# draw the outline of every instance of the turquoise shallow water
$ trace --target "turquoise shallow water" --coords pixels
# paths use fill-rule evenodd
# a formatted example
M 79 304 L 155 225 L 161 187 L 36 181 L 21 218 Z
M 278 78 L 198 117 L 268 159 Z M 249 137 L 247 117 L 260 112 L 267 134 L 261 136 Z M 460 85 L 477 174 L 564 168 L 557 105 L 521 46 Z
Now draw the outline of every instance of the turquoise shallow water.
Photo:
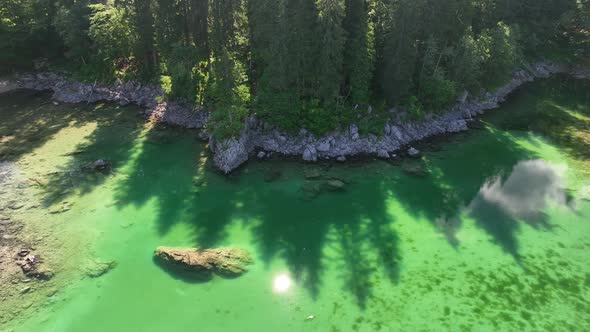
M 58 215 L 68 237 L 77 234 L 84 238 L 83 246 L 65 246 L 64 255 L 115 260 L 118 266 L 100 278 L 89 278 L 74 269 L 62 271 L 68 282 L 38 309 L 4 327 L 13 331 L 459 331 L 531 330 L 581 331 L 590 329 L 590 204 L 586 192 L 590 186 L 584 152 L 574 153 L 583 146 L 590 115 L 587 84 L 551 80 L 525 88 L 500 110 L 485 117 L 477 130 L 421 144 L 425 152 L 422 160 L 354 162 L 347 164 L 302 164 L 284 161 L 251 162 L 227 178 L 212 171 L 206 163 L 207 151 L 191 132 L 144 125 L 131 108 L 86 106 L 80 112 L 59 106 L 71 119 L 29 146 L 13 154 L 26 172 L 37 172 L 46 167 L 70 167 L 102 157 L 113 161 L 113 172 L 105 176 L 64 171 L 47 177 L 50 185 L 40 193 L 48 204 L 58 204 L 65 199 L 75 203 L 71 211 Z M 255 261 L 248 273 L 237 279 L 215 278 L 208 282 L 196 282 L 160 268 L 151 256 L 158 245 L 199 247 L 238 246 L 251 252 Z M 6 104 L 30 107 L 39 101 L 12 95 L 4 98 Z M 548 133 L 546 112 L 560 112 L 565 120 Z M 345 191 L 331 192 L 325 184 L 332 178 L 346 182 Z M 0 109 L 8 120 L 23 115 L 9 106 Z M 582 134 L 573 143 L 564 138 L 567 130 Z M 50 160 L 59 151 L 62 158 L 40 165 L 35 161 Z M 312 173 L 320 173 L 318 179 L 305 179 Z M 82 115 L 93 110 L 96 116 Z

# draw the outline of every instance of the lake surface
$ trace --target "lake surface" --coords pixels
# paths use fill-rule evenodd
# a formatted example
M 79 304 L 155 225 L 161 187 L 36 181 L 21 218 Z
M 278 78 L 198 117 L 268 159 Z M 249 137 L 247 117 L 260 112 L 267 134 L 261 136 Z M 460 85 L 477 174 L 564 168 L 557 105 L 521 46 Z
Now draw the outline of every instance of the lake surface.
M 13 166 L 21 177 L 38 182 L 25 190 L 40 206 L 15 212 L 30 233 L 42 234 L 36 245 L 56 273 L 50 288 L 24 294 L 9 304 L 26 308 L 0 325 L 2 331 L 430 331 L 589 331 L 590 321 L 590 83 L 559 78 L 533 83 L 516 93 L 501 109 L 489 113 L 468 133 L 436 138 L 416 146 L 425 152 L 420 160 L 306 164 L 289 161 L 252 161 L 228 177 L 216 173 L 208 163 L 209 154 L 194 132 L 155 126 L 137 116 L 138 108 L 106 104 L 53 105 L 46 94 L 18 91 L 0 96 L 0 158 Z M 153 251 L 159 245 L 195 247 L 237 246 L 248 250 L 256 261 L 245 275 L 234 279 L 217 278 L 202 283 L 167 271 L 153 261 Z M 89 261 L 116 261 L 116 267 L 98 278 L 89 277 L 84 271 Z M 113 162 L 111 173 L 86 172 L 84 165 L 101 158 Z M 346 183 L 343 191 L 330 191 L 327 182 L 336 178 Z M 6 304 L 0 304 L 0 310 L 10 311 Z

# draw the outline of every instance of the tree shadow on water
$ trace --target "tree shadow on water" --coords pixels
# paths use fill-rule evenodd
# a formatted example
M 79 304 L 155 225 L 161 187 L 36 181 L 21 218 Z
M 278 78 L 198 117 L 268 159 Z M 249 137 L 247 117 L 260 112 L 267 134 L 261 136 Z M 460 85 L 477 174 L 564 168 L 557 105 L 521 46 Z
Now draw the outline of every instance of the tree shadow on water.
M 46 183 L 43 187 L 44 201 L 48 207 L 72 195 L 84 195 L 101 185 L 110 177 L 116 175 L 130 159 L 137 139 L 140 135 L 144 126 L 144 120 L 136 118 L 137 108 L 133 106 L 123 107 L 112 104 L 100 104 L 95 106 L 93 110 L 86 110 L 76 117 L 83 116 L 88 119 L 83 123 L 94 122 L 96 126 L 92 133 L 76 146 L 74 150 L 68 154 L 68 162 L 58 170 L 47 175 L 45 179 Z M 94 167 L 94 162 L 100 159 L 105 160 L 108 164 L 105 169 L 99 170 Z
M 62 129 L 74 123 L 80 124 L 88 120 L 83 116 L 78 116 L 78 107 L 73 105 L 54 105 L 51 101 L 49 92 L 42 92 L 22 89 L 0 94 L 0 159 L 15 160 L 27 153 L 41 146 Z
M 294 277 L 316 298 L 320 293 L 327 270 L 336 266 L 344 288 L 351 293 L 360 307 L 365 307 L 375 288 L 375 283 L 381 275 L 389 282 L 396 283 L 400 273 L 401 256 L 398 236 L 393 227 L 396 221 L 387 208 L 388 200 L 396 200 L 413 219 L 426 221 L 446 237 L 450 245 L 460 252 L 461 244 L 455 233 L 462 227 L 463 217 L 467 216 L 474 220 L 476 226 L 487 233 L 495 244 L 518 261 L 519 249 L 517 234 L 523 221 L 540 230 L 551 229 L 547 216 L 540 213 L 549 199 L 560 199 L 557 181 L 546 181 L 554 175 L 545 164 L 521 164 L 539 158 L 535 153 L 519 144 L 522 132 L 505 132 L 488 122 L 482 130 L 467 134 L 464 142 L 449 143 L 444 152 L 427 153 L 421 163 L 426 175 L 410 175 L 396 167 L 388 167 L 382 175 L 366 173 L 375 165 L 357 167 L 347 171 L 345 166 L 327 170 L 319 166 L 289 166 L 278 163 L 282 177 L 271 176 L 268 184 L 259 172 L 261 166 L 254 161 L 228 177 L 212 171 L 207 161 L 209 155 L 205 148 L 190 135 L 154 128 L 147 134 L 142 147 L 134 158 L 129 176 L 119 184 L 116 195 L 119 209 L 129 205 L 141 206 L 155 200 L 157 229 L 163 236 L 177 223 L 189 224 L 194 232 L 194 247 L 209 247 L 231 245 L 229 230 L 238 220 L 250 232 L 262 263 L 269 265 L 276 258 L 283 259 Z M 323 192 L 315 199 L 307 200 L 302 188 L 322 187 L 331 178 L 331 171 L 343 173 L 346 178 L 354 173 L 355 181 L 349 181 L 344 192 Z M 323 175 L 315 179 L 304 179 L 303 169 L 317 167 Z M 514 191 L 512 186 L 528 188 L 526 192 Z M 526 199 L 533 192 L 534 200 Z M 511 206 L 508 202 L 515 202 L 517 208 Z
M 328 248 L 335 254 L 345 289 L 353 294 L 359 306 L 364 307 L 373 290 L 376 273 L 383 273 L 386 280 L 397 282 L 401 257 L 398 247 L 398 239 L 391 225 L 393 220 L 386 210 L 387 193 L 378 178 L 368 182 L 347 184 L 345 190 L 333 192 L 325 188 L 329 176 L 306 181 L 300 169 L 283 164 L 288 177 L 268 184 L 257 170 L 258 164 L 248 165 L 229 177 L 213 172 L 206 161 L 208 154 L 198 142 L 183 134 L 171 139 L 175 144 L 144 144 L 134 162 L 133 172 L 117 188 L 116 196 L 119 208 L 129 205 L 141 206 L 153 200 L 157 203 L 156 219 L 158 232 L 165 234 L 177 223 L 187 223 L 194 230 L 194 247 L 212 247 L 228 245 L 230 226 L 239 220 L 251 234 L 263 265 L 269 265 L 276 257 L 285 261 L 292 275 L 315 297 L 319 295 L 324 271 L 331 263 L 325 261 Z M 308 201 L 302 188 L 309 181 L 323 188 L 318 198 Z M 146 134 L 146 141 L 153 135 L 160 135 L 153 131 Z M 163 135 L 176 135 L 171 131 L 162 131 Z M 362 192 L 362 201 L 358 200 L 358 191 Z
M 45 207 L 50 206 L 72 195 L 83 195 L 100 185 L 111 175 L 115 173 L 127 162 L 136 139 L 139 135 L 145 121 L 136 117 L 139 107 L 133 106 L 121 107 L 113 103 L 77 104 L 55 104 L 51 101 L 49 92 L 41 92 L 29 90 L 17 90 L 0 95 L 0 155 L 0 159 L 15 160 L 33 151 L 53 139 L 59 132 L 68 128 L 78 128 L 88 125 L 95 126 L 86 138 L 84 132 L 80 132 L 75 135 L 68 131 L 62 138 L 64 144 L 75 146 L 72 150 L 60 149 L 65 153 L 58 155 L 50 155 L 42 157 L 46 159 L 52 158 L 48 164 L 55 162 L 60 163 L 62 157 L 66 164 L 59 165 L 57 169 L 39 168 L 38 173 L 30 180 L 40 187 Z M 98 172 L 93 168 L 93 162 L 99 159 L 108 160 L 109 168 Z M 39 159 L 34 162 L 42 165 L 47 160 Z
M 540 161 L 535 153 L 522 147 L 512 133 L 499 130 L 489 123 L 484 130 L 469 134 L 467 141 L 451 145 L 452 151 L 445 153 L 445 158 L 438 158 L 437 154 L 427 154 L 422 162 L 424 168 L 428 169 L 428 175 L 420 178 L 400 174 L 394 177 L 390 190 L 408 213 L 419 219 L 424 219 L 429 222 L 444 235 L 452 246 L 459 250 L 460 242 L 454 235 L 460 230 L 463 216 L 467 216 L 475 220 L 476 226 L 486 232 L 495 243 L 517 260 L 519 259 L 517 234 L 522 221 L 536 228 L 547 230 L 551 228 L 546 216 L 542 212 L 550 199 L 566 205 L 565 193 L 556 170 L 546 162 Z
M 256 201 L 247 203 L 252 207 L 252 214 L 260 222 L 253 230 L 264 257 L 268 261 L 276 256 L 282 257 L 291 269 L 296 279 L 302 280 L 313 296 L 318 296 L 321 285 L 324 251 L 324 247 L 329 245 L 335 248 L 346 289 L 350 290 L 360 306 L 364 307 L 372 291 L 374 273 L 384 273 L 387 280 L 397 282 L 399 275 L 399 262 L 401 258 L 398 246 L 398 236 L 392 228 L 393 218 L 386 210 L 387 194 L 377 182 L 358 182 L 350 185 L 349 192 L 337 193 L 326 193 L 311 201 L 302 200 L 297 192 L 270 190 L 262 191 Z

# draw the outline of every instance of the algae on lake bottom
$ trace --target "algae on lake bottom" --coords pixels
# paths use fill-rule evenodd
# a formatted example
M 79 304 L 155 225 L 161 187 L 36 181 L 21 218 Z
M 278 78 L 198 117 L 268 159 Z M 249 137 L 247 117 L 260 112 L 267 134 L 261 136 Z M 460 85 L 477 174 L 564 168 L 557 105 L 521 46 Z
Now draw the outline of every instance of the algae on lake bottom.
M 33 231 L 37 227 L 57 241 L 38 245 L 42 250 L 53 250 L 56 292 L 47 297 L 31 292 L 10 301 L 11 305 L 34 302 L 23 314 L 1 323 L 7 331 L 367 331 L 414 330 L 440 331 L 529 330 L 590 330 L 590 239 L 590 204 L 579 195 L 589 183 L 587 141 L 576 139 L 589 133 L 585 118 L 590 116 L 589 83 L 551 79 L 522 88 L 503 108 L 486 115 L 480 129 L 423 143 L 424 156 L 419 162 L 420 176 L 406 173 L 418 163 L 412 159 L 396 165 L 381 161 L 305 165 L 284 161 L 253 161 L 227 178 L 209 169 L 208 153 L 192 132 L 144 124 L 133 108 L 91 105 L 57 107 L 47 104 L 45 95 L 30 100 L 23 91 L 0 97 L 0 136 L 12 138 L 0 148 L 3 158 L 10 159 L 24 176 L 40 178 L 44 185 L 27 188 L 44 203 L 38 208 L 14 214 Z M 254 263 L 243 276 L 234 279 L 214 278 L 206 282 L 183 278 L 159 268 L 152 258 L 153 249 L 160 245 L 184 247 L 238 246 L 252 253 Z M 83 266 L 90 260 L 116 262 L 116 267 L 96 278 L 85 277 Z M 111 161 L 112 171 L 106 174 L 85 173 L 80 166 L 99 158 Z M 50 216 L 48 209 L 70 201 L 72 209 Z M 323 190 L 329 181 L 338 181 L 344 190 Z M 22 126 L 25 119 L 48 127 Z M 439 146 L 429 151 L 429 143 Z M 0 311 L 8 310 L 3 302 Z

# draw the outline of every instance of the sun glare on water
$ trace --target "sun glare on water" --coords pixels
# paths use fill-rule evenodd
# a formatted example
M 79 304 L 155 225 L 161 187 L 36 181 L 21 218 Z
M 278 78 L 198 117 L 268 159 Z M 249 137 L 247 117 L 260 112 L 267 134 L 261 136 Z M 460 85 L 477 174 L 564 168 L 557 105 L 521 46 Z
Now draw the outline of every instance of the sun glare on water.
M 292 281 L 290 277 L 286 274 L 284 273 L 283 273 L 276 275 L 273 281 L 273 289 L 275 293 L 284 293 L 290 289 L 292 285 Z

